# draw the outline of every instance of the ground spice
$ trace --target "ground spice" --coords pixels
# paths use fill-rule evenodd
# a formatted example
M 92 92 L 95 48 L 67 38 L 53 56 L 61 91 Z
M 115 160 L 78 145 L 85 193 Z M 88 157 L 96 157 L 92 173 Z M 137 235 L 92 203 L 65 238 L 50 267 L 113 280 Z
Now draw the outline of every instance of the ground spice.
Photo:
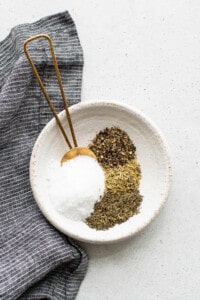
M 105 230 L 110 228 L 117 224 L 121 224 L 139 212 L 140 205 L 143 197 L 140 195 L 139 188 L 139 184 L 141 177 L 141 171 L 140 166 L 137 161 L 136 152 L 136 148 L 126 132 L 117 127 L 111 127 L 99 132 L 88 147 L 96 154 L 98 162 L 102 165 L 105 173 L 105 192 L 101 200 L 95 203 L 94 210 L 89 217 L 86 218 L 86 223 L 92 228 L 99 230 Z
M 110 191 L 105 193 L 101 201 L 95 204 L 93 213 L 85 220 L 89 226 L 98 230 L 105 230 L 114 226 L 114 225 L 123 223 L 135 214 L 139 213 L 139 208 L 142 201 L 142 197 L 140 194 L 138 189 L 129 192 L 113 193 Z
M 137 162 L 136 158 L 133 159 L 128 161 L 125 165 L 112 168 L 105 167 L 104 169 L 105 175 L 106 187 L 107 191 L 111 191 L 114 193 L 120 193 L 125 191 L 128 192 L 132 191 L 138 188 L 141 177 L 141 173 L 140 166 Z
M 112 127 L 110 128 L 106 128 L 98 133 L 92 141 L 88 147 L 96 154 L 99 163 L 103 166 L 108 167 L 108 166 L 113 167 L 119 165 L 123 165 L 129 160 L 134 158 L 136 149 L 133 143 L 126 132 L 117 127 Z

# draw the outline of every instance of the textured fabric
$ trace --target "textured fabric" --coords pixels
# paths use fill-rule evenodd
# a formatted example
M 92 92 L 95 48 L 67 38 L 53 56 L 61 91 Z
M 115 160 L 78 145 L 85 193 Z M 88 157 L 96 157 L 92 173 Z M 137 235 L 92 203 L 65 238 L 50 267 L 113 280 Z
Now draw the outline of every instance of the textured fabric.
M 23 41 L 30 36 L 42 33 L 49 34 L 53 41 L 58 62 L 69 105 L 76 104 L 80 100 L 83 60 L 82 51 L 74 23 L 68 13 L 63 13 L 44 18 L 32 24 L 27 24 L 16 26 L 5 40 L 0 43 L 0 296 L 0 300 L 21 299 L 51 299 L 55 300 L 74 299 L 87 269 L 87 257 L 84 251 L 71 240 L 57 231 L 54 227 L 49 224 L 40 212 L 33 198 L 29 181 L 29 162 L 32 148 L 37 137 L 42 128 L 52 117 L 50 110 L 34 76 L 27 60 L 22 50 Z M 57 110 L 61 111 L 63 106 L 46 40 L 40 40 L 32 43 L 29 48 L 31 54 Z

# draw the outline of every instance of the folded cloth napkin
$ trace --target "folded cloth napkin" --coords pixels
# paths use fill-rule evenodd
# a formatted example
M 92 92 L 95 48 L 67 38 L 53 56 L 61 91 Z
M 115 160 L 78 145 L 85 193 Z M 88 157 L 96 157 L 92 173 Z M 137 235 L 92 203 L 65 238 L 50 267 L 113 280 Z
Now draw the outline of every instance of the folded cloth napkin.
M 34 76 L 22 48 L 23 41 L 29 37 L 41 33 L 45 33 L 50 35 L 53 41 L 69 106 L 80 101 L 83 61 L 82 51 L 74 23 L 67 11 L 59 14 L 44 18 L 32 24 L 19 25 L 12 29 L 8 37 L 0 43 L 0 296 L 0 300 L 21 299 L 49 299 L 58 300 L 75 298 L 87 268 L 87 257 L 84 251 L 70 239 L 60 233 L 46 221 L 39 210 L 33 198 L 29 181 L 29 161 L 32 148 L 37 137 L 42 128 L 52 117 L 50 110 Z M 30 45 L 30 52 L 58 112 L 63 109 L 62 102 L 46 40 L 39 40 Z

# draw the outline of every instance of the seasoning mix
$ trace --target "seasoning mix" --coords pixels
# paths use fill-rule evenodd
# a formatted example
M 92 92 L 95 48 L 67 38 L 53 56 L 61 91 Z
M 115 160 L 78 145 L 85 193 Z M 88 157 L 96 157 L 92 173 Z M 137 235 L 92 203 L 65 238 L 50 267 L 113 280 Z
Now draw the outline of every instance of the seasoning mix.
M 89 226 L 98 230 L 105 230 L 110 228 L 117 224 L 123 223 L 129 218 L 139 212 L 140 205 L 142 201 L 142 197 L 139 191 L 139 185 L 141 177 L 141 170 L 136 157 L 136 148 L 126 132 L 117 127 L 112 127 L 110 128 L 106 128 L 98 133 L 88 147 L 96 154 L 98 162 L 102 167 L 105 173 L 105 191 L 101 200 L 95 203 L 93 212 L 86 218 L 86 222 Z
M 88 226 L 97 230 L 106 230 L 116 225 L 125 222 L 126 220 L 139 212 L 142 197 L 139 191 L 139 185 L 141 177 L 141 173 L 140 166 L 137 161 L 136 152 L 136 148 L 126 132 L 117 127 L 106 128 L 97 134 L 88 147 L 91 150 L 95 153 L 97 160 L 87 155 L 79 155 L 69 160 L 62 164 L 57 160 L 50 161 L 48 174 L 46 179 L 49 196 L 52 205 L 58 213 L 74 221 L 82 221 L 86 222 Z

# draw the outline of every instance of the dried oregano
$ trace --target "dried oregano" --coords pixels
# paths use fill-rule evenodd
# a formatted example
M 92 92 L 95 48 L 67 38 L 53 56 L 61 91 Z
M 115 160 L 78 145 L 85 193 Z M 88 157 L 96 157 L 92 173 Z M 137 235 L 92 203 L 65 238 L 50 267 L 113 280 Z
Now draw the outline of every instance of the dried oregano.
M 140 194 L 138 189 L 129 192 L 113 193 L 110 191 L 105 193 L 101 201 L 96 203 L 94 208 L 94 212 L 86 219 L 87 223 L 89 226 L 98 230 L 105 230 L 117 224 L 121 224 L 127 220 L 135 214 L 139 213 L 139 208 L 142 200 L 142 196 Z

